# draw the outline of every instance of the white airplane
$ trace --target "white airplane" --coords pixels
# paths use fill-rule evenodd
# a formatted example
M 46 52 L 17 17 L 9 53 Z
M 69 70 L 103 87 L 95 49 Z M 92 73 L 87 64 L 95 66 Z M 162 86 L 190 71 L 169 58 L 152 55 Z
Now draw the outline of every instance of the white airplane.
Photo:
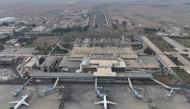
M 26 95 L 21 97 L 22 98 L 20 101 L 16 101 L 10 102 L 8 103 L 16 103 L 17 105 L 12 109 L 16 109 L 21 105 L 25 105 L 29 106 L 29 104 L 25 102 L 25 101 L 28 96 L 29 95 Z
M 108 102 L 105 95 L 104 95 L 103 99 L 104 100 L 93 104 L 104 104 L 104 109 L 107 109 L 107 104 L 114 104 L 115 106 L 116 103 L 109 101 Z

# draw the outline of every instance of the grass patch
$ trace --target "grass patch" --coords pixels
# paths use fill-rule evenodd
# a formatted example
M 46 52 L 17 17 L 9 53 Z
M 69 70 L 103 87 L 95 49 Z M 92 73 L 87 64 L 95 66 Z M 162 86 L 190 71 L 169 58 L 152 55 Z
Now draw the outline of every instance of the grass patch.
M 36 50 L 39 50 L 39 54 L 42 55 L 46 55 L 51 51 L 52 47 L 49 45 L 45 44 L 43 45 L 42 43 L 41 45 L 37 46 Z
M 176 41 L 182 45 L 186 47 L 190 47 L 190 38 L 171 38 Z
M 66 50 L 62 50 L 59 46 L 55 46 L 57 47 L 52 51 L 52 54 L 61 54 L 68 53 L 68 51 Z
M 177 57 L 173 57 L 172 55 L 167 55 L 167 57 L 171 59 L 177 66 L 182 65 L 184 65 L 180 62 L 179 62 Z
M 167 42 L 161 37 L 148 37 L 148 39 L 158 47 L 161 51 L 166 52 L 176 52 L 176 51 L 172 45 L 171 45 Z
M 179 67 L 175 68 L 172 68 L 173 71 L 182 79 L 185 83 L 190 84 L 190 75 L 183 69 Z
M 176 78 L 172 75 L 155 75 L 154 78 L 159 81 L 165 84 L 176 84 L 178 82 Z
M 190 58 L 188 58 L 188 54 L 181 54 L 181 56 L 182 56 L 189 61 L 190 61 Z
M 145 49 L 144 48 L 144 53 L 148 54 L 149 55 L 155 55 L 155 52 L 151 49 L 148 47 Z

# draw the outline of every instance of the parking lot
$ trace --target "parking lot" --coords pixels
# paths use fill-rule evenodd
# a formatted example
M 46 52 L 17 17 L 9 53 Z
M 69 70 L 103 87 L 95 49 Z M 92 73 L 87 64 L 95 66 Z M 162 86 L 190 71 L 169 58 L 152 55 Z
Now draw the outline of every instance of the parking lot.
M 12 70 L 8 68 L 0 68 L 0 80 L 5 80 L 14 79 L 16 76 Z
M 26 48 L 20 47 L 22 48 L 11 47 L 13 48 L 6 48 L 0 52 L 2 53 L 0 54 L 22 54 L 20 53 L 25 54 L 32 54 L 30 53 L 36 49 L 34 47 Z
M 81 39 L 77 38 L 74 43 L 75 47 L 80 47 L 78 46 L 83 47 L 129 47 L 130 44 L 126 42 L 126 41 L 119 38 L 87 38 Z

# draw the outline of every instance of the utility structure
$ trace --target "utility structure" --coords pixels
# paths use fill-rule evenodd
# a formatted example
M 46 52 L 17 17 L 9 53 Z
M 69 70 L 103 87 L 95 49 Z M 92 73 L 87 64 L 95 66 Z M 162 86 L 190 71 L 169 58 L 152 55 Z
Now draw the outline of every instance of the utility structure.
M 52 88 L 48 88 L 48 89 L 42 91 L 43 94 L 47 94 L 59 88 L 60 89 L 61 88 L 65 88 L 63 86 L 61 87 L 57 87 L 57 84 L 59 80 L 59 77 L 58 77 L 53 87 Z
M 39 62 L 39 52 L 40 51 L 36 50 L 32 52 L 33 57 L 35 58 L 35 62 L 37 67 L 40 67 Z
M 14 92 L 12 96 L 14 97 L 18 96 L 21 91 L 25 89 L 24 88 L 33 78 L 32 76 L 23 86 Z
M 131 90 L 134 94 L 136 98 L 141 99 L 142 98 L 142 94 L 141 96 L 133 87 L 130 79 L 129 77 L 128 80 L 130 87 Z M 143 90 L 141 89 L 143 88 L 139 89 L 137 90 Z
M 150 79 L 157 83 L 163 86 L 164 87 L 168 90 L 170 90 L 170 91 L 167 95 L 168 98 L 171 98 L 174 90 L 180 90 L 180 88 L 173 88 L 166 85 L 153 78 Z

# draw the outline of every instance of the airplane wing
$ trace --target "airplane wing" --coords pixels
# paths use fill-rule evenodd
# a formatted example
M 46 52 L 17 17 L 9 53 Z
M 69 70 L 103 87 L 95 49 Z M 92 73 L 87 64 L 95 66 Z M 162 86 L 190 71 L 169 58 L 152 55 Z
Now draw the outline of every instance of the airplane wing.
M 12 102 L 8 102 L 11 103 L 15 103 L 15 104 L 20 102 L 18 101 L 14 101 Z
M 106 101 L 108 105 L 109 104 L 114 104 L 115 106 L 116 103 L 110 101 Z
M 25 105 L 28 106 L 30 105 L 24 101 L 21 103 Z
M 95 104 L 104 104 L 104 101 L 102 101 L 94 103 Z

